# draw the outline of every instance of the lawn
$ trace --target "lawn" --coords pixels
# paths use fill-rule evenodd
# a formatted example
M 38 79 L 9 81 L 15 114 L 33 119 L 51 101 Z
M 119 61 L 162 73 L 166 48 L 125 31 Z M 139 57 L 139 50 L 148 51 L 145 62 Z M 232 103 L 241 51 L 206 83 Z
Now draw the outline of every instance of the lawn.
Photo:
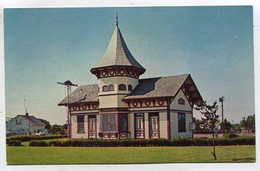
M 194 162 L 255 162 L 255 146 L 217 146 L 216 149 L 218 159 L 215 161 L 211 154 L 211 147 L 192 146 L 188 147 L 31 147 L 25 146 L 19 147 L 11 146 L 7 146 L 7 163 L 11 165 L 16 164 L 116 164 L 139 163 L 165 163 L 188 162 L 186 163 Z

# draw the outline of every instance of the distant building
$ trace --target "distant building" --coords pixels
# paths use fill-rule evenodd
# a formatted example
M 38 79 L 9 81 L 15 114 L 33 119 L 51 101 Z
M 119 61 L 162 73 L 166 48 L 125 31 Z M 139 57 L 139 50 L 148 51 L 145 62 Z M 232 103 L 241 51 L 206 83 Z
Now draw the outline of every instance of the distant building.
M 163 138 L 170 139 L 176 137 L 193 137 L 192 131 L 193 105 L 202 101 L 202 98 L 190 74 L 172 76 L 141 79 L 138 78 L 147 70 L 143 66 L 136 61 L 127 47 L 117 23 L 116 25 L 113 34 L 103 58 L 89 71 L 96 76 L 98 84 L 79 86 L 75 91 L 71 93 L 70 98 L 69 106 L 71 113 L 70 117 L 71 129 L 71 138 L 82 138 L 89 139 L 93 138 L 106 139 L 122 139 L 131 138 L 142 139 Z M 67 106 L 67 97 L 57 105 L 63 106 Z M 179 62 L 177 61 L 168 61 L 171 62 Z
M 11 119 L 7 122 L 7 131 L 12 132 L 16 132 L 19 134 L 27 134 L 31 133 L 33 134 L 42 131 L 44 131 L 46 125 L 38 119 L 33 116 L 29 116 L 29 114 L 27 113 L 24 115 L 18 115 L 15 117 Z

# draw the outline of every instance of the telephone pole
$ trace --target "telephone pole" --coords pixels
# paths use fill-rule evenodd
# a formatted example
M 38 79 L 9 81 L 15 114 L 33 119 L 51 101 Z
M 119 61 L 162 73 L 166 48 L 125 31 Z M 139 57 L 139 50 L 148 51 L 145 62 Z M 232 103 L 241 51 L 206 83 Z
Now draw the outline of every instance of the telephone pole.
M 221 103 L 222 113 L 222 123 L 223 125 L 224 117 L 224 110 L 223 105 L 224 99 L 223 95 L 220 99 L 219 97 L 219 102 Z M 221 129 L 223 133 L 223 126 L 221 126 Z
M 67 124 L 68 138 L 71 138 L 71 129 L 70 114 L 70 108 L 69 106 L 70 102 L 71 86 L 79 86 L 76 84 L 74 84 L 70 81 L 68 80 L 63 83 L 61 82 L 57 82 L 57 84 L 64 85 L 66 89 L 65 90 L 65 97 L 67 97 Z

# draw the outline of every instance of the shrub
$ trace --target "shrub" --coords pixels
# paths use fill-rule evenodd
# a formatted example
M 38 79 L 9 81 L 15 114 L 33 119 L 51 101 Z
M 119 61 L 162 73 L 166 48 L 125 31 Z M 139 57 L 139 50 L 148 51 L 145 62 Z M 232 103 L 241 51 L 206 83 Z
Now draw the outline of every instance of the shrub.
M 194 138 L 176 138 L 171 140 L 163 139 L 138 139 L 116 140 L 106 140 L 102 139 L 88 140 L 80 139 L 68 140 L 64 141 L 54 140 L 49 142 L 43 141 L 32 141 L 28 144 L 31 146 L 53 146 L 74 147 L 121 147 L 121 146 L 125 147 L 134 146 L 132 147 L 145 146 L 211 146 L 212 144 L 212 139 Z M 215 144 L 218 145 L 254 145 L 255 143 L 255 137 L 239 137 L 235 138 L 219 138 L 215 140 Z
M 40 141 L 34 140 L 30 142 L 29 145 L 30 146 L 48 146 L 48 143 L 45 141 Z
M 21 142 L 35 140 L 40 140 L 53 139 L 64 138 L 67 136 L 59 135 L 55 135 L 39 136 L 25 135 L 22 135 L 18 136 L 11 136 L 6 138 L 6 143 L 9 144 L 7 143 L 11 140 L 20 140 Z
M 233 133 L 226 133 L 222 136 L 225 138 L 234 138 L 239 136 Z
M 21 146 L 21 141 L 19 140 L 10 140 L 9 142 L 8 140 L 8 145 L 11 146 Z

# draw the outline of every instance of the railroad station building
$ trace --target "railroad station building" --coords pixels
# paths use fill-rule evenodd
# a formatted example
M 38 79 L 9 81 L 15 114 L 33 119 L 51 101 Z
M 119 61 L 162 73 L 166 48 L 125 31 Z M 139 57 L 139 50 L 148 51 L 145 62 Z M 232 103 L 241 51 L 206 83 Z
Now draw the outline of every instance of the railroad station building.
M 104 55 L 90 71 L 93 74 L 97 77 L 97 84 L 87 85 L 82 85 L 70 94 L 69 103 L 67 98 L 63 99 L 58 105 L 63 106 L 69 105 L 70 113 L 69 119 L 71 124 L 70 134 L 72 138 L 95 139 L 126 139 L 130 138 L 139 139 L 143 139 L 162 138 L 169 139 L 177 137 L 193 137 L 192 127 L 193 109 L 194 104 L 202 102 L 202 98 L 190 74 L 151 78 L 139 79 L 140 76 L 145 73 L 146 69 L 134 58 L 128 48 L 117 23 L 112 36 Z

